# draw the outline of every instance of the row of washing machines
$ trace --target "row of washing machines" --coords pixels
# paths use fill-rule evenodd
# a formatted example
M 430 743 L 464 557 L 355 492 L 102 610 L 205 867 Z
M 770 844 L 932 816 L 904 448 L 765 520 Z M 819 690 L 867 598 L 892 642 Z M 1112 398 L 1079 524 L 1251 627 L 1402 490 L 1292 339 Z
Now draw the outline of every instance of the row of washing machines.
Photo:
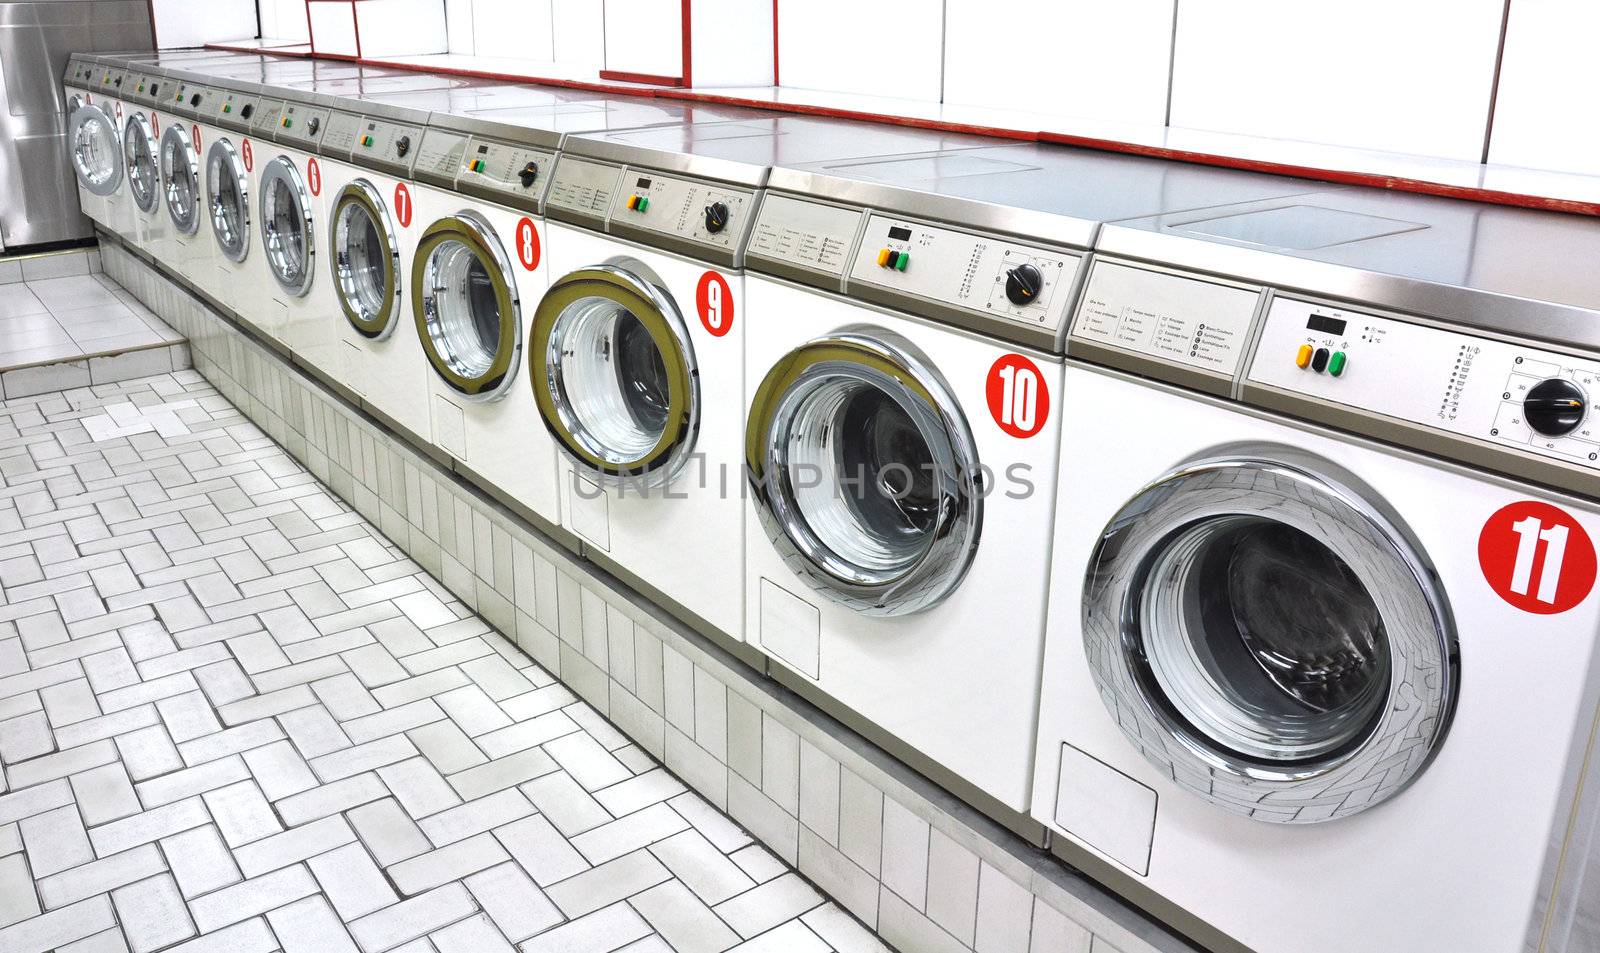
M 65 76 L 83 205 L 104 232 L 156 260 L 326 381 L 561 538 L 983 809 L 1212 949 L 1307 953 L 1596 949 L 1600 888 L 1591 866 L 1600 785 L 1591 749 L 1600 697 L 1595 539 L 1600 533 L 1600 427 L 1589 407 L 1600 373 L 1600 227 L 1585 219 L 909 128 L 299 60 L 192 51 L 73 59 Z

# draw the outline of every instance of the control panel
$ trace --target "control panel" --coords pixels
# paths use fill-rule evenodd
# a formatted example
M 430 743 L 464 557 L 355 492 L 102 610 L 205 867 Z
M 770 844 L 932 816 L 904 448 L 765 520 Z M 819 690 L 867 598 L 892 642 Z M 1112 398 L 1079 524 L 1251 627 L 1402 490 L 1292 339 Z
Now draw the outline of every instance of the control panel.
M 356 163 L 406 175 L 415 161 L 416 151 L 425 132 L 422 126 L 386 119 L 363 117 L 357 130 L 351 150 L 351 158 Z
M 745 255 L 758 270 L 757 259 L 799 269 L 832 279 L 829 284 L 835 287 L 843 276 L 865 213 L 861 209 L 839 207 L 768 192 L 759 213 Z
M 1100 259 L 1094 263 L 1085 287 L 1071 331 L 1071 338 L 1119 349 L 1191 367 L 1231 380 L 1239 370 L 1261 295 L 1260 288 L 1227 284 Z
M 614 196 L 618 193 L 623 171 L 620 167 L 564 155 L 557 161 L 546 196 L 547 212 L 564 211 L 571 217 L 589 220 L 597 224 L 603 223 Z
M 362 117 L 357 114 L 336 110 L 329 114 L 319 145 L 319 152 L 325 156 L 349 159 L 357 137 L 362 124 Z
M 413 174 L 418 180 L 445 188 L 453 188 L 456 171 L 462 164 L 467 142 L 467 136 L 429 127 L 423 135 L 414 161 Z
M 554 163 L 554 153 L 546 150 L 473 136 L 469 138 L 460 160 L 457 180 L 460 187 L 495 196 L 502 196 L 519 203 L 536 202 L 544 187 L 546 178 Z
M 277 141 L 299 145 L 308 150 L 314 150 L 327 123 L 330 109 L 298 102 L 286 101 L 281 110 L 274 135 Z
M 257 105 L 257 97 L 253 94 L 232 90 L 217 89 L 212 98 L 212 117 L 218 124 L 238 129 L 248 129 L 253 120 Z
M 133 99 L 143 104 L 156 105 L 164 105 L 165 101 L 161 94 L 163 88 L 168 85 L 168 81 L 157 75 L 140 75 L 133 84 Z
M 205 100 L 201 85 L 188 82 L 177 82 L 168 86 L 158 104 L 164 105 L 167 112 L 191 118 L 197 117 L 197 105 Z M 191 99 L 198 100 L 191 106 Z
M 282 120 L 282 113 L 285 104 L 283 100 L 262 98 L 257 104 L 251 130 L 259 138 L 272 139 Z
M 673 236 L 680 240 L 735 253 L 739 244 L 738 239 L 748 227 L 755 200 L 754 192 L 716 183 L 688 179 L 630 167 L 623 171 L 620 188 L 612 195 L 610 219 L 614 228 L 635 229 Z
M 1016 240 L 871 213 L 850 270 L 849 286 L 868 285 L 916 299 L 934 302 L 974 315 L 999 319 L 1025 327 L 1053 331 L 1065 325 L 1075 276 L 1082 259 L 1080 255 L 1030 246 Z
M 73 60 L 68 64 L 71 68 L 65 83 L 81 89 L 89 89 L 93 87 L 92 77 L 94 73 L 94 66 L 77 60 Z
M 101 68 L 98 79 L 98 88 L 103 95 L 114 98 L 123 98 L 124 94 L 122 88 L 126 80 L 125 70 L 112 68 Z
M 1595 469 L 1600 469 L 1600 426 L 1591 405 L 1600 390 L 1600 364 L 1528 346 L 1288 297 L 1277 297 L 1271 305 L 1249 373 L 1250 382 L 1349 407 Z

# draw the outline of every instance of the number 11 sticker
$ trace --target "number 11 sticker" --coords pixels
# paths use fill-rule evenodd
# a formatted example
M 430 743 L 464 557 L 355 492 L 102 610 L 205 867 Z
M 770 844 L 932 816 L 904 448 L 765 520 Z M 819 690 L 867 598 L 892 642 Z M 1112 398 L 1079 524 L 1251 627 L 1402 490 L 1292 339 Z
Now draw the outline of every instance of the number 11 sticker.
M 1478 547 L 1480 566 L 1489 585 L 1509 605 L 1530 613 L 1553 614 L 1564 612 L 1583 602 L 1593 588 L 1597 573 L 1597 554 L 1589 535 L 1571 515 L 1558 507 L 1537 501 L 1521 501 L 1504 506 L 1490 517 L 1481 530 Z

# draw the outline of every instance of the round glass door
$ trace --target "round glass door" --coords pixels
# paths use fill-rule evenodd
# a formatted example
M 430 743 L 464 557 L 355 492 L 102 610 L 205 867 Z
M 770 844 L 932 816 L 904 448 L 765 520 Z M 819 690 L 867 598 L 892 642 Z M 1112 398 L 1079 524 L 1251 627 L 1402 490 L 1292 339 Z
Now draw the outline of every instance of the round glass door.
M 1103 699 L 1128 737 L 1163 774 L 1222 808 L 1264 820 L 1291 823 L 1317 822 L 1353 814 L 1395 795 L 1424 768 L 1445 732 L 1456 697 L 1458 670 L 1455 632 L 1436 575 L 1397 525 L 1340 480 L 1320 475 L 1309 466 L 1264 459 L 1202 461 L 1162 478 L 1126 505 L 1106 528 L 1091 558 L 1084 588 L 1083 637 L 1091 669 Z
M 160 176 L 165 185 L 165 197 L 169 215 L 177 231 L 185 235 L 196 234 L 199 223 L 199 174 L 198 161 L 189 132 L 179 123 L 173 122 L 163 134 L 160 146 Z
M 136 112 L 129 116 L 124 128 L 123 142 L 124 164 L 131 193 L 139 210 L 145 213 L 155 212 L 161 196 L 160 178 L 157 160 L 158 146 L 148 118 L 142 113 Z
M 313 215 L 311 197 L 295 164 L 287 156 L 278 156 L 266 164 L 261 176 L 260 215 L 263 250 L 274 278 L 280 286 L 292 296 L 304 296 L 309 292 L 314 276 Z
M 761 382 L 753 399 L 746 430 L 746 472 L 767 534 L 782 555 L 822 593 L 865 614 L 885 616 L 917 612 L 938 604 L 960 584 L 975 554 L 982 520 L 982 480 L 976 446 L 963 412 L 939 373 L 907 342 L 878 328 L 848 328 L 801 346 L 778 361 Z
M 206 180 L 209 215 L 218 247 L 230 261 L 242 262 L 248 253 L 250 237 L 250 208 L 248 196 L 248 175 L 234 145 L 226 138 L 218 138 L 208 150 Z
M 578 270 L 555 282 L 541 301 L 533 321 L 530 369 L 534 394 L 547 427 L 568 456 L 592 476 L 607 481 L 625 478 L 656 486 L 673 480 L 688 460 L 697 435 L 700 412 L 699 378 L 689 331 L 677 307 L 657 279 L 635 261 Z
M 381 196 L 368 180 L 357 179 L 342 190 L 336 198 L 331 216 L 334 282 L 342 311 L 353 328 L 365 337 L 376 340 L 385 339 L 393 332 L 401 295 L 398 245 L 391 217 Z
M 122 178 L 123 168 L 121 143 L 115 119 L 100 106 L 81 102 L 70 114 L 68 135 L 74 168 L 79 181 L 86 190 L 98 196 L 107 196 L 115 192 Z
M 443 381 L 466 398 L 480 402 L 501 399 L 514 381 L 522 347 L 520 304 L 509 261 L 491 226 L 477 213 L 466 211 L 431 224 L 423 233 L 412 265 L 412 295 L 414 319 L 424 352 Z

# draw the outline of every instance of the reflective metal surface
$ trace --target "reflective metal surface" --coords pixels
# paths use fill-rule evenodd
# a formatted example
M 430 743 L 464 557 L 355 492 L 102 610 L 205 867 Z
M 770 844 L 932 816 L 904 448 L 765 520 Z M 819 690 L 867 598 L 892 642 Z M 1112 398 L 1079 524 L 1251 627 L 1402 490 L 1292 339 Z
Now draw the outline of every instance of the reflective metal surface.
M 469 400 L 488 402 L 502 398 L 514 382 L 522 351 L 521 307 L 509 260 L 492 228 L 478 213 L 464 211 L 433 224 L 424 232 L 413 261 L 413 314 L 425 355 L 441 378 Z
M 401 294 L 399 249 L 391 215 L 382 197 L 367 179 L 358 179 L 345 187 L 336 198 L 331 216 L 333 262 L 335 289 L 346 318 L 361 335 L 374 340 L 385 340 L 394 332 Z
M 938 604 L 960 584 L 976 552 L 982 521 L 982 478 L 975 443 L 960 406 L 937 371 L 908 343 L 881 329 L 857 325 L 801 346 L 774 365 L 755 392 L 746 429 L 746 473 L 765 531 L 787 563 L 826 596 L 867 615 L 890 616 L 918 612 Z
M 138 209 L 147 214 L 156 211 L 162 195 L 158 158 L 159 146 L 148 118 L 143 112 L 134 112 L 129 117 L 123 129 L 123 145 L 124 169 L 132 196 Z
M 218 138 L 209 148 L 207 156 L 206 185 L 209 215 L 214 236 L 219 248 L 227 258 L 235 262 L 242 262 L 248 254 L 251 229 L 248 173 L 231 141 L 226 138 Z
M 106 112 L 100 104 L 84 104 L 78 106 L 68 118 L 70 151 L 73 167 L 79 182 L 92 194 L 103 196 L 114 194 L 121 184 L 123 171 L 122 146 L 114 115 Z
M 1315 823 L 1355 814 L 1398 794 L 1426 767 L 1448 727 L 1460 680 L 1454 626 L 1437 576 L 1401 528 L 1340 480 L 1276 458 L 1245 456 L 1196 462 L 1155 482 L 1131 500 L 1107 527 L 1089 562 L 1083 596 L 1083 637 L 1090 668 L 1104 702 L 1132 744 L 1163 773 L 1202 798 L 1234 813 L 1283 823 Z
M 292 295 L 302 296 L 308 293 L 314 279 L 314 224 L 311 200 L 298 169 L 287 156 L 277 156 L 264 167 L 261 179 L 260 214 L 263 247 L 273 276 L 280 286 Z
M 160 177 L 165 186 L 165 197 L 168 214 L 176 229 L 182 234 L 191 235 L 196 233 L 199 223 L 200 186 L 198 161 L 189 131 L 180 123 L 174 122 L 164 131 L 160 145 Z

